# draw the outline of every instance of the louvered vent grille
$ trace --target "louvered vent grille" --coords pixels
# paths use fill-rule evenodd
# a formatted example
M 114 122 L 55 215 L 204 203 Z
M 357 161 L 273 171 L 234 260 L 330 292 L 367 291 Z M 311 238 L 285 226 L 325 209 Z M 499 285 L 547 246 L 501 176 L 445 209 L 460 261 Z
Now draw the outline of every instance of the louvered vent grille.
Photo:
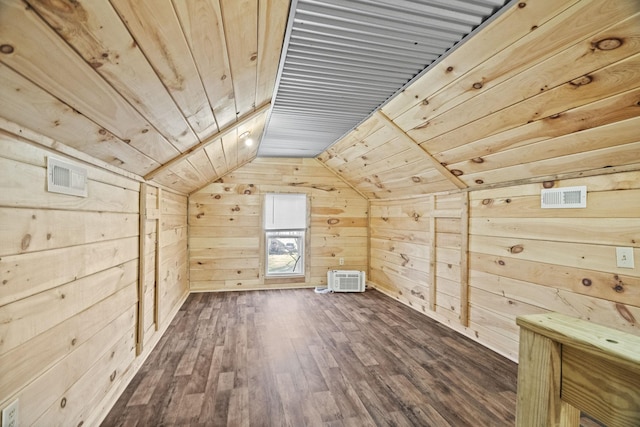
M 568 187 L 553 189 L 543 189 L 541 192 L 541 208 L 586 208 L 586 195 L 587 193 L 586 186 L 578 186 L 576 187 Z
M 330 270 L 328 273 L 328 288 L 335 292 L 363 292 L 365 289 L 365 273 L 360 271 L 352 270 Z
M 56 158 L 48 157 L 47 168 L 48 183 L 47 188 L 49 192 L 52 192 L 76 196 L 87 197 L 87 169 Z
M 359 289 L 360 278 L 359 274 L 336 274 L 336 280 L 338 281 L 339 285 L 343 290 L 347 290 L 356 291 Z

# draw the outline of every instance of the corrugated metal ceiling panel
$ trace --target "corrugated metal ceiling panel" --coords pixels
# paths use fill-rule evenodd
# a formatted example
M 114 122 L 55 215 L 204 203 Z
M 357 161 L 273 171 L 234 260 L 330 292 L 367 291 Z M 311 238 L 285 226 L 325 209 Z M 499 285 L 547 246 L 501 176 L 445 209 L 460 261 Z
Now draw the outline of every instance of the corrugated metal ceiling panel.
M 292 4 L 292 14 L 272 112 L 259 151 L 259 156 L 315 157 L 363 120 L 417 75 L 507 2 L 502 0 L 300 0 Z

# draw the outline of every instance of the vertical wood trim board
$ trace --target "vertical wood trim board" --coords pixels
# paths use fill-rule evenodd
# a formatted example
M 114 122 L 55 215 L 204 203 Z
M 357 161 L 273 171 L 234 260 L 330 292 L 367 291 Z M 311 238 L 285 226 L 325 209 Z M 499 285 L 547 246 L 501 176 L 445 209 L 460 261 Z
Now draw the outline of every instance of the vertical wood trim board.
M 154 304 L 154 318 L 155 330 L 159 331 L 160 318 L 159 309 L 161 301 L 160 294 L 161 268 L 162 258 L 161 259 L 162 237 L 162 199 L 163 189 L 157 188 L 157 203 L 156 207 L 158 211 L 158 215 L 156 221 L 157 224 L 156 231 L 155 271 L 155 281 Z
M 468 192 L 463 192 L 462 195 L 463 199 L 461 217 L 461 226 L 460 265 L 460 321 L 463 327 L 469 327 L 469 284 L 468 247 L 469 235 L 468 237 L 469 225 L 469 197 Z
M 435 203 L 435 196 L 431 196 L 429 199 L 430 216 L 429 217 L 429 242 L 430 246 L 429 251 L 429 290 L 430 292 L 429 303 L 431 311 L 436 311 L 437 286 L 436 271 L 436 216 L 433 214 L 436 208 Z
M 140 183 L 140 193 L 139 197 L 140 201 L 139 216 L 139 255 L 138 292 L 137 328 L 136 335 L 136 355 L 138 356 L 143 352 L 143 347 L 145 327 L 144 323 L 145 305 L 146 261 L 146 240 L 147 230 L 146 226 L 147 218 L 146 214 L 147 204 L 147 183 Z

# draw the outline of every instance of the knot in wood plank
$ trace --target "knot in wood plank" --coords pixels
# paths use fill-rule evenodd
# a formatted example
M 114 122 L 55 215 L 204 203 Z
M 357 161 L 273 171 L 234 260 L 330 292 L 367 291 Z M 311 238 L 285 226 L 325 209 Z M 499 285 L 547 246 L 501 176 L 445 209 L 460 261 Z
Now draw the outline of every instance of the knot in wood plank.
M 579 87 L 587 85 L 593 82 L 593 77 L 588 75 L 587 75 L 580 77 L 569 82 L 570 85 L 574 87 Z
M 619 38 L 607 38 L 593 43 L 594 47 L 600 50 L 607 51 L 616 49 L 623 45 L 623 40 Z
M 10 54 L 14 52 L 14 47 L 11 45 L 7 44 L 3 44 L 1 45 L 0 46 L 0 52 L 4 54 Z

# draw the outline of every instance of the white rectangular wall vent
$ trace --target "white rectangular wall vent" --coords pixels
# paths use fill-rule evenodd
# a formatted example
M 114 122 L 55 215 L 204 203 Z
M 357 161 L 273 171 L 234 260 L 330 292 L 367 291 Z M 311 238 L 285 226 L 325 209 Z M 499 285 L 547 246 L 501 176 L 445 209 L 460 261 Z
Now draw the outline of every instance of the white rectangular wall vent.
M 329 289 L 335 292 L 365 292 L 365 272 L 353 270 L 330 270 L 327 274 L 328 289 Z
M 541 208 L 586 208 L 587 194 L 587 190 L 586 186 L 576 186 L 574 187 L 569 187 L 546 189 L 541 189 Z
M 67 161 L 51 157 L 47 157 L 47 190 L 51 192 L 84 197 L 88 196 L 87 183 L 87 169 Z

